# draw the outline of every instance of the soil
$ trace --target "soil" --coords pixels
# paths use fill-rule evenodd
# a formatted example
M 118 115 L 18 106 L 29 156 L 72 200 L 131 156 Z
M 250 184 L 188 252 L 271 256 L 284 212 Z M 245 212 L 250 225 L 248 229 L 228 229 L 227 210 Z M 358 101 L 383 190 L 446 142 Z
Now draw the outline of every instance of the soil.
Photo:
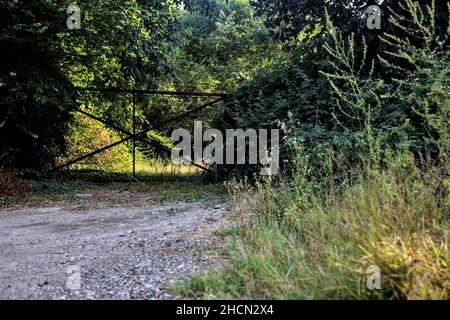
M 173 281 L 187 278 L 201 268 L 217 266 L 219 260 L 212 249 L 220 245 L 223 240 L 216 234 L 228 213 L 226 205 L 222 200 L 214 199 L 199 201 L 182 201 L 155 203 L 144 193 L 134 196 L 133 201 L 109 201 L 120 194 L 109 194 L 102 197 L 87 193 L 78 195 L 78 203 L 62 203 L 54 205 L 0 209 L 0 299 L 174 299 L 169 288 Z

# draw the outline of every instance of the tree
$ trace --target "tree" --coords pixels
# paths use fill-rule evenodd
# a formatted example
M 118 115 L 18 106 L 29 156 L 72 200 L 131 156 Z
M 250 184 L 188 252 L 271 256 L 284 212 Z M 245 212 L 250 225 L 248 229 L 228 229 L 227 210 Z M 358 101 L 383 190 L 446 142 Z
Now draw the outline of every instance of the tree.
M 155 87 L 156 78 L 167 71 L 166 53 L 169 49 L 169 25 L 174 7 L 174 1 L 136 0 L 121 2 L 107 0 L 78 2 L 82 12 L 81 30 L 68 30 L 66 25 L 68 0 L 58 3 L 48 0 L 36 1 L 1 1 L 0 6 L 0 42 L 4 59 L 0 68 L 0 165 L 7 167 L 42 169 L 53 165 L 55 158 L 65 151 L 65 135 L 71 111 L 77 107 L 76 96 L 72 86 L 102 86 Z

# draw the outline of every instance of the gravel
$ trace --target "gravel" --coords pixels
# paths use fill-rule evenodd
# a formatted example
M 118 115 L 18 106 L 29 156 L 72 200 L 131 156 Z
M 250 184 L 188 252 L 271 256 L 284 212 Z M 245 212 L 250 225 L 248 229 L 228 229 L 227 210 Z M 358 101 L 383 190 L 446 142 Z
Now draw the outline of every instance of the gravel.
M 0 299 L 174 299 L 168 287 L 171 282 L 188 277 L 200 268 L 217 265 L 218 261 L 211 253 L 210 249 L 219 245 L 222 240 L 214 233 L 222 224 L 227 213 L 226 205 L 216 201 L 182 202 L 175 203 L 127 205 L 115 205 L 104 208 L 85 208 L 81 205 L 66 205 L 46 207 L 12 209 L 0 209 Z M 84 195 L 80 199 L 89 198 Z

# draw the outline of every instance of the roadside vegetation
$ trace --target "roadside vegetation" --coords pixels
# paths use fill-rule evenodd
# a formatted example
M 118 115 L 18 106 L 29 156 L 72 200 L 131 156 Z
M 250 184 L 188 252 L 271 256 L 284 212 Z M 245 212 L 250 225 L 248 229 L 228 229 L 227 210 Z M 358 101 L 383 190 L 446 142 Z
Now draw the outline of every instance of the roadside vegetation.
M 375 60 L 369 60 L 365 38 L 359 38 L 363 45 L 359 48 L 354 35 L 344 36 L 326 16 L 330 40 L 322 46 L 328 55 L 327 65 L 319 72 L 328 82 L 337 101 L 337 106 L 330 119 L 339 128 L 330 134 L 322 130 L 322 141 L 317 140 L 318 124 L 312 129 L 297 127 L 294 108 L 286 119 L 286 144 L 291 153 L 290 170 L 286 177 L 261 180 L 254 185 L 243 182 L 228 186 L 234 202 L 233 211 L 237 224 L 228 230 L 234 239 L 222 250 L 229 263 L 219 272 L 202 272 L 174 288 L 180 297 L 215 299 L 450 299 L 450 253 L 448 243 L 450 233 L 449 170 L 450 69 L 448 43 L 450 27 L 442 37 L 437 34 L 435 6 L 423 7 L 418 2 L 402 1 L 403 13 L 391 15 L 390 23 L 411 36 L 416 29 L 420 31 L 421 42 L 405 40 L 386 32 L 379 39 L 387 45 Z M 374 265 L 381 271 L 381 289 L 371 290 L 366 284 Z M 294 106 L 288 101 L 282 100 L 277 103 L 287 109 Z M 383 79 L 383 74 L 398 75 L 389 82 Z M 307 94 L 308 87 L 297 88 L 300 94 Z M 268 92 L 268 99 L 278 96 L 273 92 Z M 417 135 L 414 130 L 426 131 L 423 136 Z M 390 121 L 394 118 L 401 120 L 395 125 Z M 411 121 L 419 121 L 416 129 Z M 238 102 L 237 108 L 244 109 Z

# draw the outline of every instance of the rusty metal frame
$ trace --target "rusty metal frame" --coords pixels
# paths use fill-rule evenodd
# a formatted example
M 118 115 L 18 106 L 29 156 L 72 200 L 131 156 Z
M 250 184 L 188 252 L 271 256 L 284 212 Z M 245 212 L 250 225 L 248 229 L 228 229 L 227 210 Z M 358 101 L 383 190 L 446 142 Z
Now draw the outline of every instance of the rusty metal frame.
M 73 164 L 77 163 L 95 155 L 132 140 L 133 168 L 133 178 L 136 178 L 136 140 L 152 145 L 155 148 L 170 153 L 170 149 L 162 145 L 156 139 L 148 138 L 147 133 L 157 128 L 153 125 L 140 132 L 136 133 L 136 95 L 142 96 L 147 95 L 155 95 L 159 96 L 163 95 L 187 98 L 197 97 L 216 98 L 216 99 L 193 109 L 187 111 L 179 115 L 167 120 L 163 123 L 159 124 L 159 127 L 182 119 L 195 114 L 222 101 L 226 101 L 230 95 L 222 93 L 187 92 L 167 91 L 143 90 L 116 88 L 75 88 L 79 92 L 120 93 L 132 95 L 132 132 L 119 127 L 85 111 L 80 108 L 76 111 L 114 130 L 127 136 L 114 143 L 96 150 L 88 154 L 84 155 L 55 167 L 50 171 L 56 171 L 68 167 Z M 195 166 L 209 173 L 212 173 L 210 169 L 195 163 L 191 159 L 190 163 Z

